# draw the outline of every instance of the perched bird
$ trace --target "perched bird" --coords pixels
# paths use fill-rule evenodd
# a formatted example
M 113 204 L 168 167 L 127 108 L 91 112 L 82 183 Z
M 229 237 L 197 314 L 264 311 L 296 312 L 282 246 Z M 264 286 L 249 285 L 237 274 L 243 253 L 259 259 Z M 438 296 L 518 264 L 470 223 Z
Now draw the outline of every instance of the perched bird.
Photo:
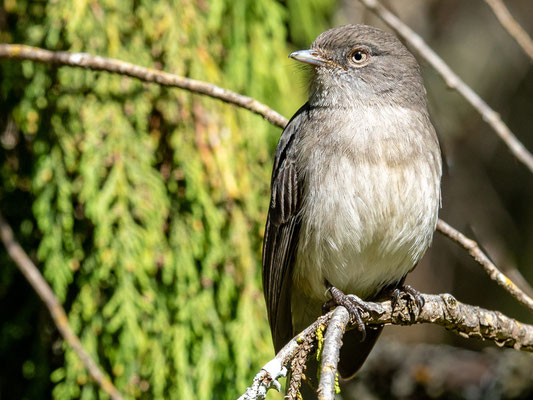
M 309 50 L 295 51 L 289 57 L 312 66 L 308 100 L 291 119 L 282 134 L 276 150 L 271 186 L 271 198 L 263 245 L 263 286 L 275 349 L 279 351 L 293 336 L 313 322 L 321 314 L 323 303 L 343 304 L 347 307 L 359 328 L 345 333 L 338 371 L 344 379 L 352 377 L 363 363 L 382 330 L 366 328 L 360 319 L 361 299 L 370 300 L 407 293 L 416 305 L 421 306 L 417 292 L 403 283 L 406 276 L 416 265 L 431 243 L 440 204 L 441 156 L 439 143 L 428 114 L 426 92 L 416 59 L 394 35 L 366 25 L 347 25 L 331 29 L 319 35 Z

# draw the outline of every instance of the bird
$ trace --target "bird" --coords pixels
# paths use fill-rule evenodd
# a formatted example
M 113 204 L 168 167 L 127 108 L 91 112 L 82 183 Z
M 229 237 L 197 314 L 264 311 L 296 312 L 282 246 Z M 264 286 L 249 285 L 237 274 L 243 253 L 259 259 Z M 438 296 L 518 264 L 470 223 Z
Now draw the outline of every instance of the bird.
M 357 329 L 345 332 L 338 370 L 342 379 L 351 379 L 361 367 L 382 331 L 382 327 L 365 327 L 361 320 L 362 300 L 366 301 L 403 296 L 415 306 L 422 307 L 423 303 L 418 291 L 405 284 L 406 275 L 413 270 L 431 244 L 441 205 L 442 158 L 439 142 L 428 112 L 426 91 L 417 60 L 395 35 L 369 25 L 351 24 L 330 29 L 319 35 L 308 50 L 294 51 L 289 57 L 310 67 L 308 100 L 287 123 L 276 148 L 271 183 L 271 194 L 263 244 L 262 275 L 264 294 L 274 346 L 277 352 L 295 335 L 316 320 L 326 306 L 345 305 Z

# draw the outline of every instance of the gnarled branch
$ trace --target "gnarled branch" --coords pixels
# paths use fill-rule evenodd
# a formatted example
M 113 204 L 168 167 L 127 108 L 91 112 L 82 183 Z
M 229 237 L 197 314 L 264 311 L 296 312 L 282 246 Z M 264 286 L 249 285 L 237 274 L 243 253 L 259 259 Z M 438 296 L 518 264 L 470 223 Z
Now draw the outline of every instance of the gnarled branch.
M 259 373 L 254 378 L 252 384 L 238 400 L 264 399 L 267 391 L 278 378 L 285 375 L 285 367 L 295 356 L 300 348 L 304 343 L 308 342 L 307 338 L 314 338 L 318 327 L 328 323 L 333 312 L 321 316 L 312 324 L 286 344 L 276 355 L 273 359 L 263 366 Z
M 320 379 L 317 392 L 319 400 L 333 400 L 335 396 L 335 382 L 337 374 L 340 348 L 342 347 L 342 338 L 348 323 L 350 319 L 348 311 L 343 307 L 337 307 L 334 311 L 327 328 L 321 355 L 322 360 L 320 368 Z

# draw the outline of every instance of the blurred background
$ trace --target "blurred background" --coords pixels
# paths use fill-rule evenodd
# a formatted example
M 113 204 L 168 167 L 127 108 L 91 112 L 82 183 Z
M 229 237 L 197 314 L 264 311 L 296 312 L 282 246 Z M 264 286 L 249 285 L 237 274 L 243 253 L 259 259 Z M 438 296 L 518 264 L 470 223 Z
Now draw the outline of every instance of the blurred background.
M 212 99 L 108 73 L 22 62 L 1 60 L 0 71 L 0 209 L 68 312 L 70 325 L 126 398 L 161 399 L 233 399 L 245 390 L 260 367 L 273 356 L 260 279 L 260 258 L 273 154 L 281 130 L 250 113 Z M 290 51 L 306 48 L 320 32 L 334 25 L 363 22 L 385 28 L 382 23 L 355 0 L 264 0 L 48 1 L 4 0 L 0 5 L 0 42 L 27 44 L 53 50 L 84 51 L 211 82 L 256 98 L 289 117 L 306 101 L 306 75 L 287 58 Z M 441 78 L 421 60 L 434 123 L 440 135 L 447 162 L 441 218 L 478 240 L 496 263 L 528 292 L 533 273 L 533 176 L 511 156 L 508 150 L 466 101 L 445 86 Z M 358 378 L 342 390 L 345 399 L 468 399 L 533 398 L 533 356 L 497 348 L 494 344 L 464 339 L 433 325 L 388 328 Z M 530 60 L 499 24 L 484 0 L 394 0 L 386 4 L 425 39 L 465 81 L 494 108 L 528 149 L 533 150 L 533 71 Z M 76 355 L 64 345 L 47 310 L 1 247 L 0 260 L 0 399 L 86 399 L 107 398 L 90 379 Z M 486 276 L 464 251 L 436 233 L 434 245 L 407 282 L 424 293 L 450 292 L 461 301 L 500 311 L 531 324 L 533 316 Z M 533 35 L 533 9 L 529 0 L 507 0 L 511 13 Z

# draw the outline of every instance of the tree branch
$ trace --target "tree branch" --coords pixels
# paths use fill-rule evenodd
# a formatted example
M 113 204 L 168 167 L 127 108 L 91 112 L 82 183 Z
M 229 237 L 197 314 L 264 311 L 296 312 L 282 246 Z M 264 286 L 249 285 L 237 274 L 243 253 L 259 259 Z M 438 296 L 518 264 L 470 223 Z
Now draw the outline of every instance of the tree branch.
M 504 28 L 515 40 L 533 62 L 533 41 L 529 35 L 513 17 L 502 0 L 485 0 L 493 12 L 500 23 Z
M 334 311 L 327 328 L 322 351 L 322 360 L 320 370 L 320 377 L 319 386 L 317 392 L 319 400 L 334 400 L 335 394 L 335 385 L 340 348 L 342 347 L 342 338 L 350 318 L 348 311 L 343 307 L 337 307 Z
M 122 400 L 122 395 L 105 375 L 96 363 L 84 349 L 79 339 L 70 327 L 66 313 L 51 289 L 42 276 L 37 268 L 14 237 L 12 229 L 0 213 L 0 238 L 4 245 L 9 255 L 34 289 L 45 304 L 48 309 L 57 328 L 66 342 L 76 353 L 91 376 L 101 388 L 104 391 L 114 400 Z
M 479 247 L 478 243 L 466 236 L 442 220 L 439 220 L 437 224 L 437 230 L 450 239 L 464 248 L 472 257 L 476 262 L 482 266 L 491 279 L 495 281 L 514 297 L 517 300 L 532 311 L 533 311 L 533 300 L 515 284 L 502 272 L 499 269 Z
M 495 111 L 471 88 L 462 80 L 451 69 L 424 41 L 421 37 L 387 9 L 378 0 L 360 0 L 360 2 L 379 17 L 424 58 L 441 76 L 449 87 L 458 91 L 481 115 L 484 121 L 488 123 L 507 146 L 513 155 L 529 169 L 533 174 L 533 156 L 517 138 L 502 120 L 499 114 Z
M 378 303 L 366 302 L 363 308 L 367 310 L 361 313 L 362 320 L 368 325 L 410 325 L 424 323 L 432 323 L 443 327 L 464 337 L 494 341 L 499 347 L 510 347 L 521 351 L 533 352 L 533 325 L 523 324 L 496 311 L 492 311 L 462 303 L 449 294 L 434 295 L 422 294 L 425 303 L 419 314 L 413 317 L 408 303 L 402 298 L 393 314 L 390 301 Z M 252 385 L 240 399 L 244 400 L 257 399 L 264 399 L 271 382 L 280 374 L 269 375 L 269 371 L 279 371 L 288 364 L 305 338 L 314 332 L 320 324 L 327 324 L 327 336 L 331 337 L 327 351 L 324 343 L 323 358 L 327 353 L 328 360 L 337 357 L 342 343 L 336 340 L 343 332 L 345 325 L 344 320 L 347 314 L 346 310 L 342 312 L 337 312 L 338 308 L 321 317 L 289 342 L 255 377 Z M 324 388 L 319 394 L 331 394 L 331 373 L 336 374 L 336 362 L 334 371 L 327 371 L 326 375 L 321 375 L 321 380 L 326 377 L 327 383 L 320 382 L 319 387 Z M 338 317 L 337 323 L 332 323 L 334 312 Z M 276 368 L 271 368 L 271 364 L 276 364 Z
M 422 294 L 425 303 L 419 315 L 413 318 L 406 302 L 402 299 L 402 305 L 393 314 L 390 301 L 379 303 L 367 303 L 370 312 L 362 317 L 367 324 L 383 324 L 410 325 L 422 323 L 433 323 L 441 326 L 462 336 L 493 341 L 500 346 L 509 347 L 519 350 L 533 352 L 533 326 L 521 323 L 498 312 L 462 303 L 449 294 L 434 295 Z
M 262 116 L 271 123 L 279 127 L 284 128 L 288 121 L 278 113 L 264 104 L 250 97 L 239 94 L 212 84 L 149 68 L 142 67 L 125 61 L 97 56 L 86 53 L 76 53 L 60 51 L 52 51 L 20 44 L 0 44 L 0 58 L 23 60 L 30 60 L 45 63 L 87 68 L 92 70 L 112 72 L 136 78 L 146 82 L 155 83 L 165 86 L 181 88 L 196 93 L 206 95 L 243 108 Z
M 86 53 L 75 53 L 60 51 L 52 51 L 20 44 L 0 44 L 0 58 L 8 59 L 27 60 L 68 66 L 88 68 L 93 70 L 113 72 L 169 87 L 176 87 L 196 93 L 203 94 L 246 109 L 264 117 L 269 122 L 284 129 L 288 120 L 268 106 L 254 99 L 220 87 L 212 84 L 141 66 L 115 59 L 97 56 Z M 490 125 L 509 148 L 513 155 L 533 172 L 533 156 L 514 135 L 496 112 L 453 72 L 445 62 L 424 42 L 422 38 L 384 7 L 376 0 L 360 0 L 364 5 L 375 13 L 412 46 L 424 59 L 430 63 L 443 78 L 449 87 L 456 89 L 481 114 L 483 119 Z

